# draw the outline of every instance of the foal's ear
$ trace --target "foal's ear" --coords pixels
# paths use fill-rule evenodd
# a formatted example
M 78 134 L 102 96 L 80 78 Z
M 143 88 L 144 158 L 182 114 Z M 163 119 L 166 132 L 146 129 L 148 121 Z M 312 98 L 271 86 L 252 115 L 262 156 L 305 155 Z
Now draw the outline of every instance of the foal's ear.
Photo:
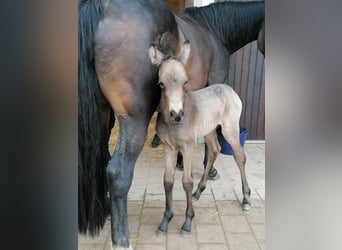
M 160 51 L 158 50 L 154 44 L 152 44 L 149 49 L 149 56 L 152 64 L 159 66 L 160 65 L 164 58 L 164 54 Z
M 188 59 L 190 54 L 190 43 L 188 39 L 187 41 L 186 41 L 182 44 L 181 51 L 178 57 L 179 61 L 182 62 L 183 65 L 186 65 Z

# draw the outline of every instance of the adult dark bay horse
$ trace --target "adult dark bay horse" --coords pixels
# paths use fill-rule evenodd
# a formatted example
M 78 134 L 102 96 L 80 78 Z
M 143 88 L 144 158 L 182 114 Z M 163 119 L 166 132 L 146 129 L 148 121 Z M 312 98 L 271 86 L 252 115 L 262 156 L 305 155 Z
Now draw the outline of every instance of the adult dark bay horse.
M 218 3 L 202 8 L 191 8 L 176 17 L 161 0 L 80 0 L 78 8 L 79 12 L 78 26 L 79 34 L 79 68 L 78 72 L 79 82 L 79 115 L 78 119 L 79 125 L 79 184 L 78 188 L 79 232 L 93 235 L 99 232 L 103 225 L 108 212 L 107 203 L 107 190 L 110 194 L 110 205 L 112 241 L 114 249 L 131 249 L 127 217 L 127 196 L 132 182 L 135 163 L 144 145 L 148 124 L 159 102 L 160 90 L 157 84 L 158 78 L 158 68 L 151 63 L 148 56 L 148 48 L 159 39 L 164 54 L 178 54 L 184 41 L 189 40 L 192 46 L 186 69 L 189 80 L 187 85 L 190 90 L 200 89 L 211 83 L 218 82 L 227 83 L 228 75 L 229 55 L 237 49 L 256 39 L 264 21 L 264 3 L 232 3 L 228 2 Z M 113 110 L 119 123 L 119 134 L 114 153 L 111 158 L 108 149 L 110 111 Z

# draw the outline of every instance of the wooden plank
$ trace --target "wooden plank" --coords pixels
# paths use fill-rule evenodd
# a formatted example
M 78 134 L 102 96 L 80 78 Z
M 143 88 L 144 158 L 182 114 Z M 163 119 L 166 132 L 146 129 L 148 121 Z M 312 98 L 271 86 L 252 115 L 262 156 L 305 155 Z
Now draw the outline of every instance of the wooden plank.
M 235 70 L 236 68 L 236 53 L 234 53 L 230 56 L 230 60 L 229 64 L 230 62 L 229 74 L 229 78 L 228 82 L 230 86 L 234 89 Z
M 265 70 L 264 65 L 263 63 L 262 82 L 260 93 L 259 110 L 258 114 L 259 114 L 258 118 L 258 122 L 257 135 L 256 139 L 265 139 Z
M 250 46 L 244 46 L 242 50 L 243 50 L 242 69 L 241 78 L 241 82 L 240 84 L 241 88 L 240 97 L 242 101 L 243 106 L 240 122 L 241 120 L 241 124 L 244 128 L 246 126 L 245 123 L 246 103 L 247 95 L 248 75 L 249 62 L 250 54 Z
M 255 79 L 257 55 L 257 46 L 256 42 L 255 42 L 248 45 L 250 48 L 249 64 L 248 73 L 247 90 L 245 103 L 245 123 L 244 121 L 245 127 L 249 129 L 249 134 L 252 139 L 256 136 L 256 131 L 252 131 L 252 120 L 254 100 Z
M 241 99 L 241 78 L 242 68 L 243 50 L 241 49 L 236 52 L 236 61 L 235 68 L 234 81 L 233 88 L 240 97 Z
M 255 140 L 258 136 L 258 130 L 257 132 L 258 126 L 259 110 L 259 106 L 261 95 L 261 90 L 262 78 L 263 70 L 264 58 L 260 51 L 257 51 L 257 57 L 255 75 L 254 87 L 253 106 L 251 121 L 251 129 L 253 132 L 253 137 Z

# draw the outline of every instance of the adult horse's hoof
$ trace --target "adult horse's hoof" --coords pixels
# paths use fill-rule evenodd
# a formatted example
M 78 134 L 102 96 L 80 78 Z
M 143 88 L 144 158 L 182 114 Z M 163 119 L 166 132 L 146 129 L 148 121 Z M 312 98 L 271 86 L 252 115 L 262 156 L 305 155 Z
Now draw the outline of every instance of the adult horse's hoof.
M 220 175 L 219 175 L 217 170 L 216 170 L 213 166 L 209 172 L 209 174 L 208 179 L 211 180 L 218 180 L 220 177 Z

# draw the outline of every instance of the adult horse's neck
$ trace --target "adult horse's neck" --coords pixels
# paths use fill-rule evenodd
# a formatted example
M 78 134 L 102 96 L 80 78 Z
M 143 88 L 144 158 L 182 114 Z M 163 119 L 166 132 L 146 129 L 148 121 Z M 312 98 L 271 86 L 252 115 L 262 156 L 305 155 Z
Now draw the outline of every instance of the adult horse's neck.
M 257 39 L 259 30 L 264 22 L 265 10 L 264 2 L 234 2 L 226 1 L 224 2 L 215 3 L 204 7 L 192 7 L 184 9 L 179 15 L 185 17 L 190 17 L 199 23 L 204 25 L 218 37 L 231 54 L 245 45 Z

